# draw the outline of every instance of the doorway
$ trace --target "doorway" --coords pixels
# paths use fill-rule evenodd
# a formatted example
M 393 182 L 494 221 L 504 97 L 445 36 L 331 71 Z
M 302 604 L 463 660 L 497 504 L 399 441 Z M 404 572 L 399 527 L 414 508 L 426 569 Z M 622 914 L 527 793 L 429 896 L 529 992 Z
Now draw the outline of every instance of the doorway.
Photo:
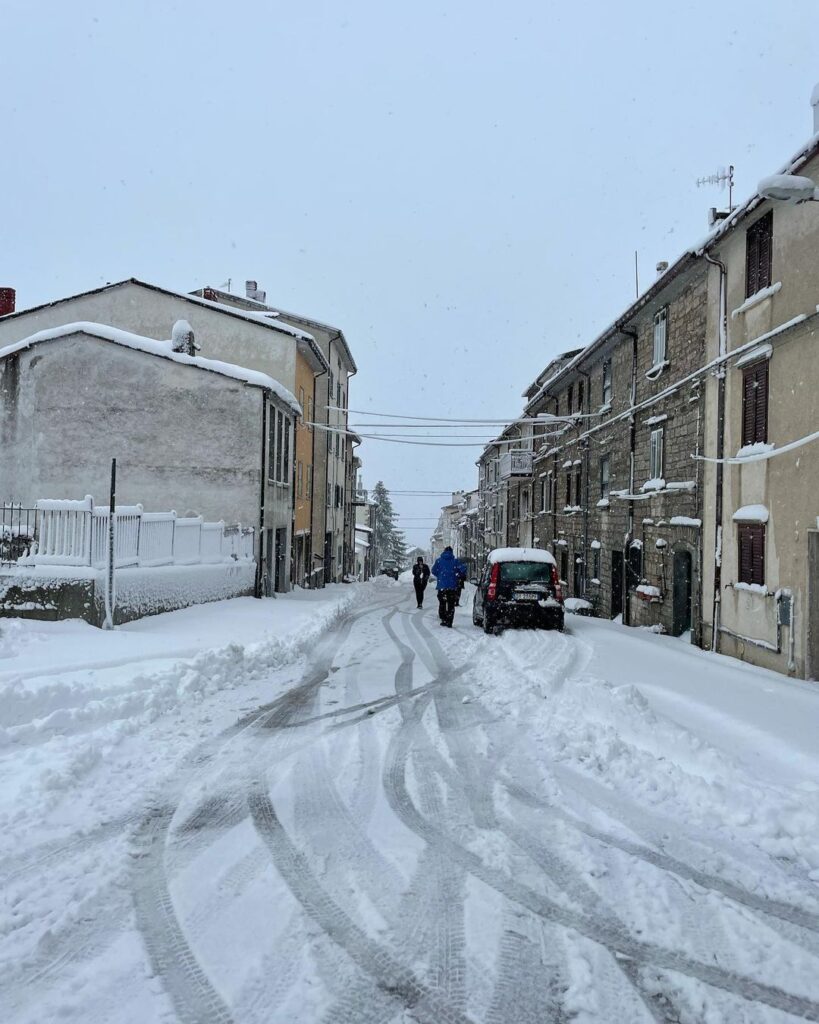
M 277 528 L 275 532 L 275 592 L 285 592 L 285 573 L 286 550 L 287 528 Z
M 623 572 L 624 562 L 623 553 L 620 549 L 612 551 L 611 566 L 611 618 L 615 618 L 623 613 Z
M 691 628 L 692 570 L 692 557 L 689 551 L 679 550 L 674 552 L 673 569 L 673 600 L 672 635 L 679 636 Z
M 573 577 L 574 596 L 579 598 L 584 596 L 582 592 L 583 586 L 583 561 L 581 555 L 576 551 L 574 556 Z

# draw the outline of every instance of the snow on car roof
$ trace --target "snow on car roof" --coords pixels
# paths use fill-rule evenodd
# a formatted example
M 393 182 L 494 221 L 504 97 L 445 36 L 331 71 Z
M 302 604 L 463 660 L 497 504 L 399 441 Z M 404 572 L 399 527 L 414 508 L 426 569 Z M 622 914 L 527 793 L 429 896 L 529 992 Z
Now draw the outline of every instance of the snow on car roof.
M 540 549 L 518 547 L 497 548 L 489 553 L 488 560 L 490 564 L 505 562 L 538 562 L 556 565 L 555 559 L 550 552 Z

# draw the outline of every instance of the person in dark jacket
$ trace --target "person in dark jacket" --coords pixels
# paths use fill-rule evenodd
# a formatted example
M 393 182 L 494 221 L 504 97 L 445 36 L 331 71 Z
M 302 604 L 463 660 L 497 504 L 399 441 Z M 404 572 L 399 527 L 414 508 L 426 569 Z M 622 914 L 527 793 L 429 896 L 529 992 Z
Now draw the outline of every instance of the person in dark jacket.
M 430 568 L 424 561 L 423 557 L 419 556 L 412 568 L 413 582 L 417 603 L 419 609 L 423 607 L 423 598 L 430 574 Z
M 447 546 L 442 553 L 435 561 L 431 570 L 432 575 L 436 577 L 436 585 L 439 604 L 439 617 L 442 624 L 451 628 L 453 623 L 455 606 L 459 592 L 459 581 L 467 577 L 467 567 L 455 557 L 451 546 Z

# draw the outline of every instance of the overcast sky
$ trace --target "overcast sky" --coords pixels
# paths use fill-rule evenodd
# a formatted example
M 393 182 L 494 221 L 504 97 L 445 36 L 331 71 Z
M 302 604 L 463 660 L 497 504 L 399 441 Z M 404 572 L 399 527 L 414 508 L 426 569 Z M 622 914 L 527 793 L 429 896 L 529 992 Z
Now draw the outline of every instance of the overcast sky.
M 697 0 L 672 4 L 528 1 L 390 4 L 382 0 L 284 3 L 147 0 L 2 0 L 0 73 L 0 283 L 18 288 L 18 309 L 132 275 L 179 290 L 255 277 L 272 303 L 343 327 L 360 369 L 351 387 L 352 408 L 417 415 L 514 417 L 521 408 L 520 392 L 556 352 L 589 342 L 634 296 L 633 252 L 637 248 L 642 285 L 650 283 L 657 260 L 672 259 L 706 231 L 707 207 L 727 202 L 727 195 L 694 182 L 733 161 L 740 202 L 813 133 L 809 95 L 818 78 L 819 5 L 809 0 Z M 368 487 L 380 477 L 393 490 L 475 487 L 477 448 L 420 448 L 369 441 L 362 450 Z M 440 499 L 395 499 L 412 541 L 426 544 Z

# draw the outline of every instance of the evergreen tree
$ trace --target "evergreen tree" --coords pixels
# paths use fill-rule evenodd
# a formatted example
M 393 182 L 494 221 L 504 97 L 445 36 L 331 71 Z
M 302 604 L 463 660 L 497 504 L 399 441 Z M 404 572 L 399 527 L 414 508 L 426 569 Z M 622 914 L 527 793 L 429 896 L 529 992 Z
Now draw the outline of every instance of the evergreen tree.
M 385 559 L 393 559 L 403 566 L 406 559 L 406 542 L 403 534 L 396 525 L 396 514 L 392 506 L 388 491 L 382 481 L 378 481 L 372 491 L 371 498 L 376 504 L 373 527 L 373 543 L 376 567 Z

